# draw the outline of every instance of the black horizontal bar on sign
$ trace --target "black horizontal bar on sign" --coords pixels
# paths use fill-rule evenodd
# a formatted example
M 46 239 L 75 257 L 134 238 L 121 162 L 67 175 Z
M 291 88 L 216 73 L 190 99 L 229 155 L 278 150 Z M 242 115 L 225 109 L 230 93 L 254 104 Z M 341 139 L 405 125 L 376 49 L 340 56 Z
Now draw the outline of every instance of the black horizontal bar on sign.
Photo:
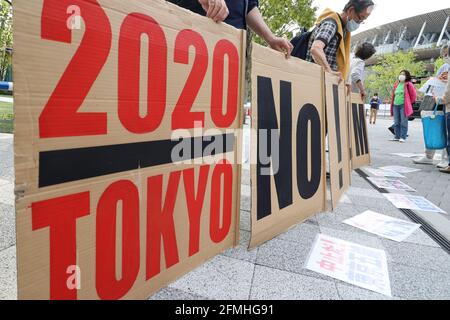
M 213 143 L 217 143 L 218 139 L 222 139 L 223 144 L 221 150 L 214 149 L 209 155 L 213 156 L 234 151 L 235 137 L 233 133 L 213 136 L 206 136 L 176 140 L 164 140 L 94 147 L 49 151 L 39 153 L 39 188 L 47 187 L 64 183 L 71 182 L 144 168 L 148 168 L 173 163 L 172 156 L 172 152 L 173 148 L 181 143 L 192 146 L 190 154 L 184 155 L 178 161 L 187 161 L 202 158 L 205 149 Z M 201 147 L 201 155 L 196 149 L 199 144 Z

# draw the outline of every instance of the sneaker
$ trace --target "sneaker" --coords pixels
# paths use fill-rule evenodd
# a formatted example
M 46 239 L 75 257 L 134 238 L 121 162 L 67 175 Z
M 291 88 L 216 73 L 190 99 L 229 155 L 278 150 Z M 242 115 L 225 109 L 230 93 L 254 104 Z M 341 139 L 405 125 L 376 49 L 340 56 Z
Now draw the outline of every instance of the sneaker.
M 422 158 L 414 160 L 412 161 L 416 164 L 431 165 L 435 164 L 434 163 L 433 159 L 430 159 L 426 157 L 422 157 Z
M 404 139 L 400 139 L 399 141 L 400 143 L 404 143 L 407 141 Z
M 442 161 L 438 164 L 437 163 L 437 167 L 442 169 L 447 168 L 449 163 L 448 159 L 446 159 Z
M 393 138 L 388 141 L 391 141 L 396 142 L 400 141 L 400 139 L 394 138 Z
M 447 168 L 440 169 L 440 172 L 450 174 L 450 166 L 445 167 Z

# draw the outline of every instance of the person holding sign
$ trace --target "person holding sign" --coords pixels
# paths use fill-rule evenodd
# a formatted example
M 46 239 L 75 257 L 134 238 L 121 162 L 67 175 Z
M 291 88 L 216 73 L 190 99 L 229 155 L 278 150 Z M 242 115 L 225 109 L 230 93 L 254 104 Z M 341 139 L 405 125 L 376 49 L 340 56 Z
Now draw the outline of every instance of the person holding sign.
M 367 95 L 364 84 L 365 76 L 365 70 L 366 60 L 370 59 L 376 52 L 375 47 L 370 42 L 365 42 L 357 47 L 353 58 L 351 62 L 350 74 L 347 83 L 352 85 L 352 93 L 359 93 L 363 101 L 365 101 Z
M 224 22 L 239 29 L 244 29 L 248 26 L 257 34 L 267 42 L 272 49 L 286 53 L 286 56 L 290 56 L 293 48 L 292 44 L 286 39 L 275 36 L 264 21 L 261 13 L 258 8 L 259 4 L 259 0 L 172 0 L 168 1 L 201 15 L 206 16 L 217 22 Z
M 447 154 L 449 154 L 450 156 L 450 81 L 447 80 L 447 87 L 446 91 L 444 95 L 441 99 L 437 99 L 439 103 L 445 104 L 446 115 L 447 137 Z M 450 174 L 450 160 L 447 159 L 448 163 L 448 166 L 444 168 L 440 169 L 440 172 Z M 450 64 L 450 58 L 448 55 L 445 60 L 446 64 Z
M 350 73 L 350 62 L 351 33 L 357 30 L 360 26 L 372 13 L 374 6 L 374 2 L 370 0 L 350 0 L 345 7 L 342 13 L 335 12 L 330 9 L 326 9 L 317 20 L 316 27 L 312 32 L 308 45 L 306 61 L 313 62 L 320 65 L 328 72 L 334 74 L 339 77 L 340 81 L 347 79 Z
M 449 48 L 450 47 L 446 44 L 441 47 L 440 54 L 441 58 L 444 60 L 444 64 L 440 67 L 435 76 L 436 81 L 448 81 L 448 74 L 450 70 Z M 437 150 L 430 150 L 426 149 L 425 154 L 422 158 L 414 160 L 412 161 L 416 164 L 425 165 L 434 165 L 434 158 Z M 431 110 L 435 109 L 434 108 L 435 101 L 433 98 L 433 91 L 435 95 L 436 88 L 432 87 L 429 87 L 425 96 L 424 101 L 425 103 L 429 98 L 431 101 Z M 442 161 L 436 165 L 439 168 L 446 168 L 448 163 L 449 158 L 446 150 L 443 150 L 442 155 Z M 437 111 L 444 111 L 444 106 L 439 104 Z M 449 108 L 446 110 L 449 111 Z M 423 110 L 426 111 L 426 109 Z

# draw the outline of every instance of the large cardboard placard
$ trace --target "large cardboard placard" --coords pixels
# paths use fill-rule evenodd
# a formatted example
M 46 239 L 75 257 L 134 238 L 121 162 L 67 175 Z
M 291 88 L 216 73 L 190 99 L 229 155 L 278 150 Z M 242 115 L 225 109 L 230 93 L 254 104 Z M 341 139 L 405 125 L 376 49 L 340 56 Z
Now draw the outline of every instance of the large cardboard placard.
M 242 125 L 241 113 L 245 39 L 244 32 L 199 16 L 160 0 L 142 1 L 99 0 L 16 0 L 14 4 L 15 70 L 15 148 L 18 273 L 18 295 L 20 299 L 143 299 L 225 249 L 237 244 L 240 183 L 240 137 L 233 132 Z
M 339 84 L 337 77 L 325 72 L 325 91 L 327 116 L 328 140 L 329 160 L 332 204 L 333 210 L 337 205 L 341 198 L 346 192 L 350 186 L 351 182 L 350 148 L 348 134 L 348 126 L 347 105 L 345 84 L 342 82 Z
M 355 170 L 371 164 L 371 158 L 369 144 L 368 131 L 365 107 L 364 103 L 361 98 L 360 94 L 351 94 L 350 118 L 351 136 L 351 140 L 352 158 L 351 156 L 352 169 Z
M 323 74 L 320 67 L 294 58 L 286 60 L 283 54 L 255 44 L 252 56 L 252 163 L 251 167 L 252 195 L 252 229 L 251 248 L 271 239 L 296 224 L 305 220 L 315 213 L 322 212 L 326 209 L 325 156 L 325 120 L 323 86 Z

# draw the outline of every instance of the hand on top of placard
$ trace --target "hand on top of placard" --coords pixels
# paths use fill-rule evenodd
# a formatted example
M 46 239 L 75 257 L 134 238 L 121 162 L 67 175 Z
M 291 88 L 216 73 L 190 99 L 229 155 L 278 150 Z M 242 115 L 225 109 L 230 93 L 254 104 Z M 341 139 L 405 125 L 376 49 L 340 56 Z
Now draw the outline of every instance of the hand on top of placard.
M 225 0 L 198 0 L 199 2 L 202 6 L 206 13 L 206 16 L 216 22 L 222 22 L 228 17 L 229 13 L 229 12 L 228 8 L 225 2 Z

